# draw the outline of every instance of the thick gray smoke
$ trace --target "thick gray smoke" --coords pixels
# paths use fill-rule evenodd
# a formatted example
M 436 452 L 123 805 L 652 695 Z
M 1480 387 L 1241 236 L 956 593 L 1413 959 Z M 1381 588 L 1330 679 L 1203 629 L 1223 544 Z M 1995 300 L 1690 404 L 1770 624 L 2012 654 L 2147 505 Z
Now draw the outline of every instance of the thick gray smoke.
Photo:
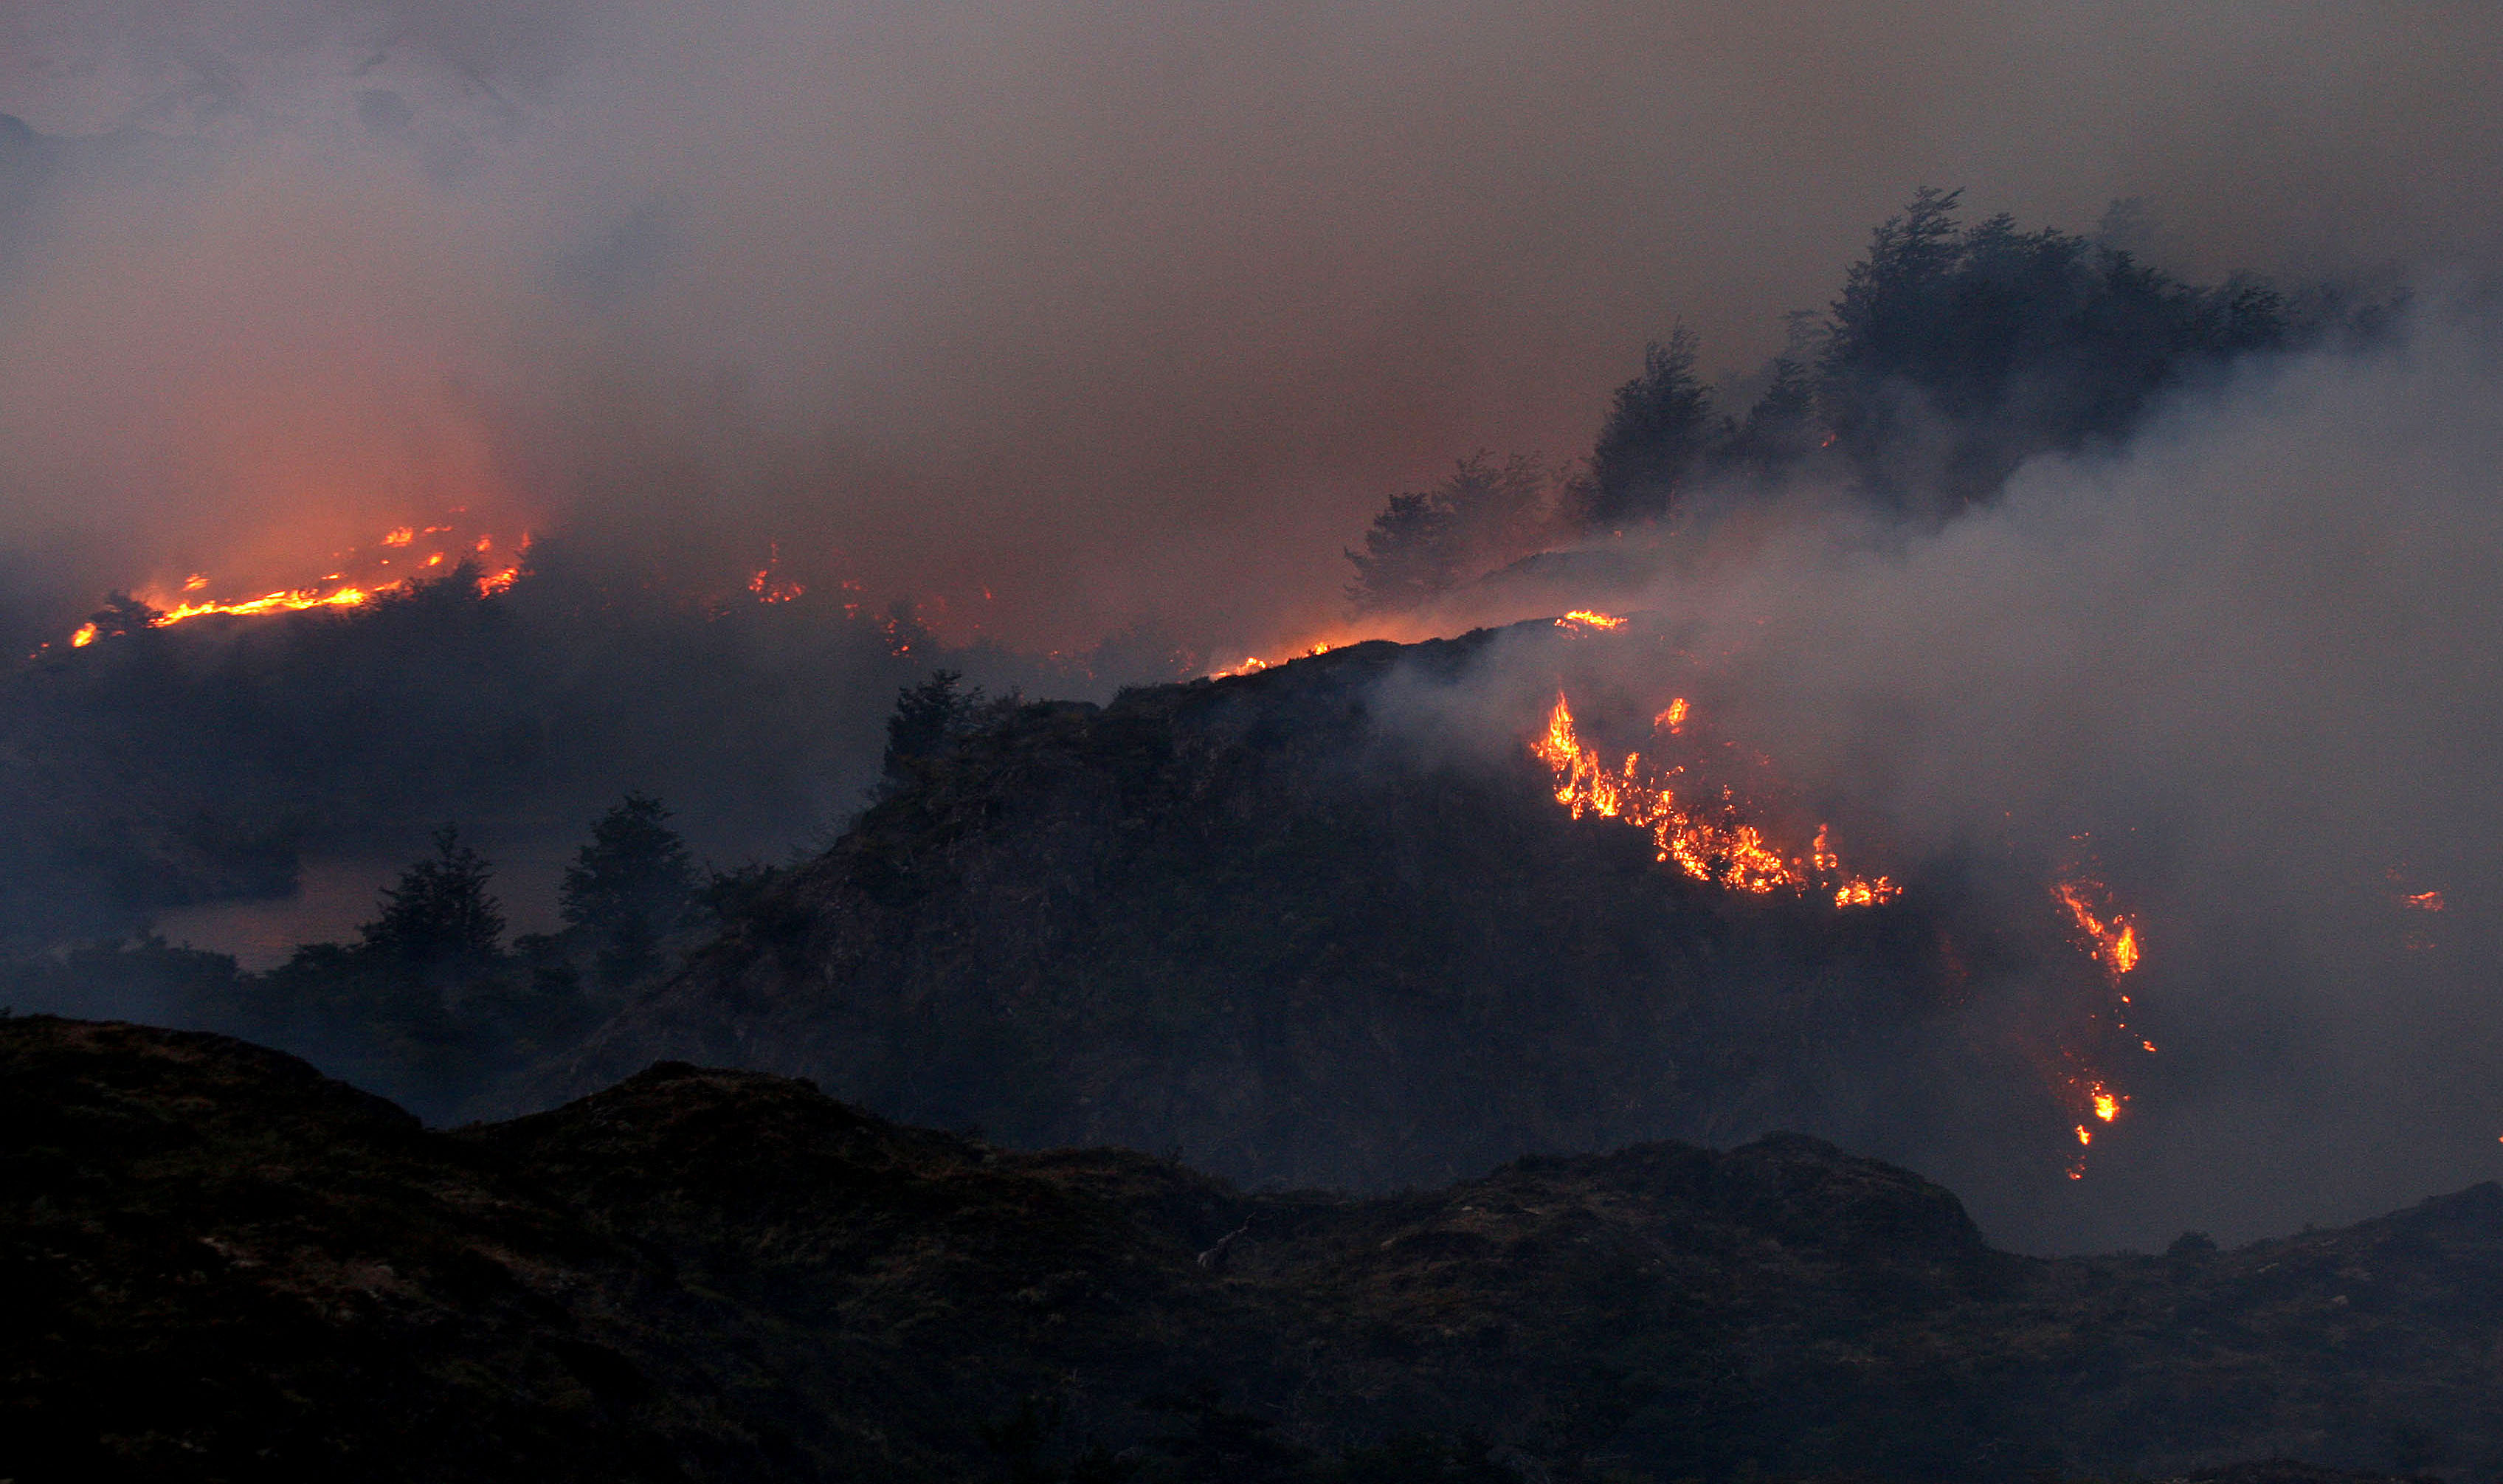
M 576 556 L 664 565 L 701 586 L 780 549 L 870 588 L 946 594 L 972 632 L 1041 650 L 1158 617 L 1205 641 L 1282 639 L 1335 614 L 1345 545 L 1383 500 L 1480 447 L 1576 456 L 1644 343 L 1683 319 L 1732 367 L 1778 346 L 1784 310 L 1820 307 L 1869 227 L 1922 182 L 1967 187 L 1971 205 L 2088 230 L 2115 198 L 2151 198 L 2132 244 L 2188 275 L 2488 274 L 2503 259 L 2503 128 L 2492 85 L 2503 36 L 2490 4 L 2232 6 L 1579 4 L 1085 5 L 230 0 L 23 0 L 1 11 L 0 128 L 0 602 L 70 623 L 105 589 L 205 572 L 239 584 L 299 580 L 331 550 L 445 510 L 564 533 Z M 2497 859 L 2503 360 L 2486 333 L 2437 324 L 2372 361 L 2298 361 L 2179 406 L 2117 459 L 2031 468 L 2000 507 L 1914 538 L 1811 521 L 1712 551 L 1648 598 L 1716 658 L 1702 705 L 1799 777 L 1875 814 L 1904 855 L 2040 848 L 2084 833 L 2145 927 L 2144 1025 L 2165 1051 L 2129 1074 L 2135 1101 L 2051 1246 L 2158 1240 L 2186 1225 L 2232 1236 L 2353 1216 L 2493 1172 L 2503 1153 Z
M 2065 1199 L 2018 1198 L 1950 1146 L 1902 1152 L 1967 1192 L 1998 1233 L 2040 1249 L 2158 1245 L 2185 1226 L 2235 1239 L 2350 1220 L 2503 1173 L 2503 1008 L 2495 970 L 2503 941 L 2503 340 L 2485 318 L 2429 310 L 2386 351 L 2252 364 L 2230 387 L 2177 401 L 2124 451 L 2028 466 L 1997 506 L 1911 537 L 1838 515 L 1732 534 L 1685 558 L 1640 601 L 1677 639 L 1681 656 L 1656 674 L 1800 786 L 1861 813 L 1860 838 L 1903 862 L 1961 858 L 2020 885 L 2088 853 L 2140 924 L 2145 961 L 2124 985 L 2156 1053 L 2104 1064 L 2132 1101 Z
M 461 503 L 695 568 L 747 563 L 770 541 L 884 587 L 948 594 L 990 633 L 1042 645 L 1087 640 L 1159 609 L 1256 643 L 1329 612 L 1344 574 L 1336 553 L 1380 499 L 1480 446 L 1579 454 L 1605 390 L 1678 318 L 1737 367 L 1777 344 L 1781 312 L 1820 304 L 1868 226 L 1922 181 L 1969 186 L 1973 203 L 2085 229 L 2114 197 L 2151 196 L 2167 227 L 2141 243 L 2187 272 L 2491 262 L 2502 232 L 2488 7 L 2341 3 L 2179 13 L 2128 6 L 1357 5 L 1094 6 L 559 3 L 34 0 L 0 13 L 0 108 L 31 127 L 0 138 L 0 537 L 38 595 L 73 610 L 104 587 L 187 574 L 290 580 L 314 554 Z

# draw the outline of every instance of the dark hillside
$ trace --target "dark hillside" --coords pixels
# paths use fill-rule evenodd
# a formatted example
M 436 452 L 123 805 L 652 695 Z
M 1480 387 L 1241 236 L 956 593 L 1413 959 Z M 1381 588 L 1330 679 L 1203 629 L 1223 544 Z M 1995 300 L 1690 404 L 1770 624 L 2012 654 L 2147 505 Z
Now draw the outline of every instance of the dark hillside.
M 1789 1135 L 1720 1154 L 1671 1143 L 1517 1163 L 1444 1191 L 1370 1200 L 1246 1193 L 1169 1162 L 1112 1149 L 1021 1154 L 882 1122 L 788 1080 L 667 1064 L 549 1115 L 440 1133 L 288 1057 L 220 1037 L 36 1018 L 0 1023 L 0 1475 L 17 1479 L 982 1479 L 1286 1480 L 2163 1477 L 2228 1459 L 2275 1455 L 2486 1479 L 2503 1463 L 2503 1398 L 2489 1361 L 2503 1282 L 2503 1192 L 2489 1184 L 2363 1225 L 2222 1253 L 2186 1244 L 2170 1258 L 2019 1259 L 1985 1248 L 1953 1196 L 1906 1172 Z M 2340 1476 L 2281 1462 L 2208 1475 L 2256 1484 L 2326 1484 Z
M 1557 808 L 1545 769 L 1494 729 L 1495 754 L 1446 736 L 1418 697 L 1477 667 L 1497 644 L 1567 667 L 1589 651 L 1552 625 L 1412 645 L 1362 644 L 1243 677 L 1133 690 L 1106 707 L 1049 704 L 1021 707 L 925 766 L 821 858 L 789 874 L 674 979 L 599 1034 L 557 1089 L 578 1093 L 671 1056 L 801 1075 L 895 1118 L 948 1126 L 972 1123 L 1011 1144 L 1113 1143 L 1183 1156 L 1239 1182 L 1370 1189 L 1450 1180 L 1528 1152 L 1584 1150 L 1663 1135 L 1726 1142 L 1787 1123 L 1862 1134 L 1933 1117 L 1907 1049 L 1955 992 L 1932 907 L 1839 911 L 1814 898 L 1736 896 L 1660 868 L 1640 833 Z M 1555 696 L 1552 681 L 1522 705 L 1517 735 L 1531 736 Z M 2052 1150 L 2065 1128 L 2029 1087 Z
M 2064 944 L 2016 944 L 1942 880 L 1886 907 L 1839 911 L 1816 896 L 1743 896 L 1661 867 L 1639 830 L 1560 811 L 1545 768 L 1526 752 L 1561 677 L 1604 707 L 1595 638 L 1535 623 L 1415 645 L 1365 643 L 1246 676 L 1127 691 L 1111 706 L 1024 705 L 927 762 L 827 853 L 779 879 L 677 975 L 598 1034 L 542 1095 L 585 1092 L 664 1057 L 795 1074 L 899 1120 L 981 1129 L 1010 1145 L 1115 1144 L 1171 1153 L 1243 1183 L 1374 1190 L 1457 1179 L 1533 1152 L 1577 1152 L 1664 1136 L 1725 1144 L 1785 1125 L 1881 1151 L 1918 1155 L 1937 1127 L 2039 1128 L 2040 1178 L 2057 1182 L 2071 1131 L 2027 1054 L 1969 1014 L 1982 980 L 2029 957 L 2038 980 L 2078 971 Z M 1472 684 L 1470 726 L 1439 724 L 1437 707 L 1491 672 L 1526 676 L 1521 696 Z M 1636 626 L 1606 643 L 1668 643 Z

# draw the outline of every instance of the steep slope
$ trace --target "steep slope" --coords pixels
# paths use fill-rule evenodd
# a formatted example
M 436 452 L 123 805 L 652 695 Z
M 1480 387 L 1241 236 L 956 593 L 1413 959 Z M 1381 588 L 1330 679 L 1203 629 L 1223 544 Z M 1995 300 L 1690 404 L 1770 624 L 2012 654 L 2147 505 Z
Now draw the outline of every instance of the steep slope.
M 1823 1475 L 1946 1480 L 2163 1473 L 2261 1453 L 2485 1478 L 2503 1463 L 2503 1391 L 2489 1361 L 2503 1295 L 2503 1190 L 2487 1185 L 2349 1229 L 2173 1258 L 2019 1259 L 1985 1248 L 1952 1195 L 1905 1172 L 1789 1136 L 1720 1154 L 1672 1144 L 1518 1163 L 1440 1191 L 1370 1200 L 1246 1193 L 1165 1161 L 1110 1150 L 1020 1154 L 881 1122 L 786 1079 L 668 1065 L 545 1116 L 438 1133 L 286 1057 L 216 1037 L 34 1018 L 0 1021 L 0 1473 L 18 1480 L 336 1477 L 391 1479 L 1701 1478 Z M 2323 1475 L 2282 1466 L 2235 1475 L 2292 1484 Z
M 1240 1182 L 1374 1189 L 1454 1178 L 1527 1152 L 1585 1150 L 1664 1135 L 1724 1142 L 1790 1123 L 1889 1148 L 1887 1128 L 1937 1123 L 1940 1088 L 2024 1087 L 2051 1151 L 2065 1133 L 2025 1074 L 2004 1065 L 1936 1076 L 1945 1046 L 1927 1020 L 1961 990 L 1932 905 L 1840 912 L 1815 899 L 1736 896 L 1657 865 L 1641 833 L 1557 809 L 1545 771 L 1515 742 L 1538 731 L 1556 683 L 1469 697 L 1500 717 L 1463 737 L 1440 712 L 1498 645 L 1510 646 L 1505 675 L 1550 676 L 1592 662 L 1573 638 L 1544 624 L 1410 646 L 1366 643 L 1247 676 L 1128 692 L 1109 706 L 1028 705 L 962 742 L 814 861 L 791 873 L 673 981 L 606 1028 L 546 1089 L 573 1095 L 668 1056 L 802 1075 L 892 1117 L 945 1126 L 974 1124 L 1012 1144 L 1113 1143 L 1169 1151 Z

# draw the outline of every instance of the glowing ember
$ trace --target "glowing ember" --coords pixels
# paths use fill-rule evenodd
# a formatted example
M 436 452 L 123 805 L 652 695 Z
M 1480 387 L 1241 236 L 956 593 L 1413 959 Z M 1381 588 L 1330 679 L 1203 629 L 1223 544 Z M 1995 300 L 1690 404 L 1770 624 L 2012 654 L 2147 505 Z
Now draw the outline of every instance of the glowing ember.
M 2115 976 L 2126 975 L 2137 968 L 2141 955 L 2134 921 L 2125 914 L 2097 905 L 2108 893 L 2101 882 L 2088 878 L 2059 883 L 2052 891 L 2091 948 L 2090 952 Z
M 2431 913 L 2439 913 L 2445 910 L 2444 894 L 2439 890 L 2429 890 L 2424 892 L 2402 896 L 2402 902 L 2410 909 Z
M 1683 698 L 1672 699 L 1669 706 L 1654 717 L 1654 728 L 1676 736 L 1681 732 L 1686 718 L 1689 713 L 1689 702 Z
M 1212 679 L 1232 678 L 1255 673 L 1289 662 L 1294 659 L 1321 656 L 1340 646 L 1326 641 L 1317 641 L 1297 651 L 1274 660 L 1264 659 L 1257 656 L 1248 656 L 1237 665 L 1210 672 L 1207 677 Z
M 749 590 L 756 595 L 760 603 L 771 604 L 787 603 L 804 596 L 806 590 L 804 584 L 778 575 L 779 557 L 777 541 L 769 545 L 769 566 L 754 572 L 748 584 Z
M 2143 958 L 2134 917 L 2112 905 L 2109 887 L 2093 875 L 2081 871 L 2051 887 L 2050 895 L 2060 908 L 2078 947 L 2099 965 L 2112 990 L 2112 1000 L 2088 1018 L 2105 1028 L 2080 1034 L 2062 1053 L 2072 1071 L 2066 1079 L 2066 1097 L 2074 1111 L 2107 1124 L 2117 1122 L 2130 1098 L 2114 1088 L 2096 1068 L 2089 1047 L 2110 1032 L 2127 1030 L 2132 999 L 2116 991 L 2120 980 L 2138 968 Z M 2083 1176 L 2083 1154 L 2069 1168 L 2071 1179 Z M 2157 1051 L 2153 1041 L 2140 1038 L 2137 1045 L 2150 1055 Z M 2080 1124 L 2080 1147 L 2090 1142 Z
M 1651 834 L 1660 863 L 1672 863 L 1693 879 L 1750 893 L 1832 891 L 1836 908 L 1880 905 L 1901 895 L 1902 888 L 1883 876 L 1869 880 L 1846 875 L 1822 826 L 1807 856 L 1785 855 L 1755 824 L 1745 822 L 1732 793 L 1725 788 L 1717 805 L 1697 809 L 1681 805 L 1668 781 L 1681 768 L 1655 775 L 1644 771 L 1639 754 L 1629 752 L 1621 766 L 1611 769 L 1579 739 L 1567 700 L 1560 695 L 1544 732 L 1528 747 L 1555 775 L 1555 798 L 1578 819 L 1586 812 L 1624 820 Z

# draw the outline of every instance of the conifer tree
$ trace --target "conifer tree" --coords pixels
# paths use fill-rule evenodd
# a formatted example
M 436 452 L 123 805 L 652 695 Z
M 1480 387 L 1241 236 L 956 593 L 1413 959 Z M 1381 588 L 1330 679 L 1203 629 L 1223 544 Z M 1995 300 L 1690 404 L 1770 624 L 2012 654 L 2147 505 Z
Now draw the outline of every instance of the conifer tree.
M 696 873 L 682 838 L 667 824 L 671 812 L 657 799 L 632 792 L 592 825 L 591 840 L 579 849 L 560 887 L 560 911 L 564 921 L 592 935 L 597 944 L 595 962 L 600 982 L 611 989 L 625 985 L 658 966 L 660 941 L 682 921 L 697 888 Z

